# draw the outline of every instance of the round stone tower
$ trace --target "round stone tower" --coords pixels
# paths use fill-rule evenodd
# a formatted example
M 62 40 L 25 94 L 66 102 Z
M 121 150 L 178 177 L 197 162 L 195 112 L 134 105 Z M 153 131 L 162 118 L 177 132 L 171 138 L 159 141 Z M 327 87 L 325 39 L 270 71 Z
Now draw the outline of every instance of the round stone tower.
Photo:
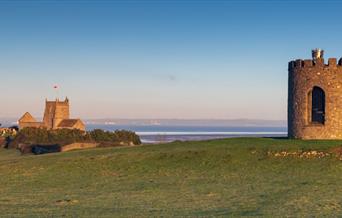
M 288 134 L 289 138 L 308 139 L 342 139 L 342 59 L 337 63 L 336 58 L 329 58 L 328 63 L 324 64 L 323 54 L 323 50 L 317 49 L 312 51 L 312 59 L 306 60 L 297 60 L 289 62 L 288 98 Z

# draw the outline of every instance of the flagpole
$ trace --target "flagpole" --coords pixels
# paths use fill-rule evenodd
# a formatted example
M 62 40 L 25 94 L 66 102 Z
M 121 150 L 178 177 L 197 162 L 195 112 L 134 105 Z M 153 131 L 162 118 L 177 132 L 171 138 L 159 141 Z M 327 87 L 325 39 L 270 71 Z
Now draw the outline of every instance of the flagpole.
M 53 87 L 55 91 L 56 99 L 59 99 L 59 91 L 58 87 L 59 89 L 58 85 L 54 85 L 54 87 Z

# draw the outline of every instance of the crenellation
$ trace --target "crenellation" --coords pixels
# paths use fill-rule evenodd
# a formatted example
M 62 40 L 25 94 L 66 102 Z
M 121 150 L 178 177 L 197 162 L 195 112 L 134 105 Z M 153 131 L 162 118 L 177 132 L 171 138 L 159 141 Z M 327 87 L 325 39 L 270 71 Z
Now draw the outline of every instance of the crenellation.
M 288 69 L 291 70 L 295 67 L 295 62 L 294 61 L 290 61 L 288 64 Z
M 295 62 L 295 68 L 299 68 L 303 67 L 303 60 L 299 59 L 298 58 Z
M 329 58 L 328 61 L 328 66 L 331 67 L 337 67 L 337 59 L 335 58 Z
M 306 67 L 310 68 L 319 67 L 319 69 L 324 68 L 332 68 L 341 67 L 342 65 L 342 57 L 338 62 L 336 58 L 329 58 L 327 64 L 325 64 L 324 59 L 316 59 L 318 60 L 309 59 L 301 60 L 303 59 L 298 59 L 294 61 L 290 61 L 288 64 L 288 69 L 291 70 L 295 69 L 296 68 L 306 68 Z

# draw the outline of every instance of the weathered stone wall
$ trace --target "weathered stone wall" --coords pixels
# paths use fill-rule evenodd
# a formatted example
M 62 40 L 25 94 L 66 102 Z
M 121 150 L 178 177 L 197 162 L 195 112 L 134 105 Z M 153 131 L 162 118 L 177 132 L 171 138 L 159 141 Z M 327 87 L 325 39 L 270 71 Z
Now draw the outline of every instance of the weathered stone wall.
M 71 143 L 73 144 L 66 145 L 61 148 L 61 152 L 64 152 L 73 150 L 84 149 L 95 148 L 99 146 L 99 143 Z
M 298 60 L 289 62 L 288 98 L 288 135 L 290 138 L 309 139 L 342 139 L 342 62 L 341 59 L 337 65 L 335 58 L 330 58 L 327 65 L 324 63 L 324 59 L 318 59 L 314 62 L 313 60 Z M 309 94 L 315 86 L 319 87 L 325 91 L 325 120 L 324 124 L 317 124 L 311 123 L 311 100 Z
M 19 126 L 21 130 L 22 129 L 28 127 L 39 128 L 46 127 L 44 123 L 42 122 L 19 122 Z
M 56 103 L 55 110 L 54 118 L 53 123 L 53 128 L 57 128 L 60 122 L 64 119 L 69 119 L 70 117 L 69 107 L 69 103 L 68 101 L 62 102 L 57 101 Z
M 46 101 L 46 103 L 43 121 L 45 125 L 48 129 L 55 128 L 57 127 L 60 122 L 64 119 L 69 119 L 70 114 L 69 111 L 69 100 L 67 99 L 64 101 L 58 101 L 60 100 L 52 101 Z
M 56 107 L 54 106 L 56 105 L 55 101 L 46 101 L 45 109 L 44 114 L 43 121 L 44 125 L 48 128 L 52 128 L 53 124 L 53 120 Z

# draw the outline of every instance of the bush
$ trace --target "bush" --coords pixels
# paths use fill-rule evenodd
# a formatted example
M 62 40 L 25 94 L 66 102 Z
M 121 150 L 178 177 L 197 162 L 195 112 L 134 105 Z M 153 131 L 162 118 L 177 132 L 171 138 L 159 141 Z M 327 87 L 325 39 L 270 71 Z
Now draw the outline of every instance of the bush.
M 118 130 L 114 132 L 116 136 L 119 140 L 119 141 L 124 142 L 130 143 L 131 142 L 135 145 L 140 145 L 141 143 L 140 137 L 134 132 L 125 130 Z
M 105 131 L 100 129 L 95 129 L 89 132 L 89 133 L 92 139 L 97 142 L 118 142 L 119 140 L 114 132 Z
M 137 145 L 141 144 L 140 138 L 135 132 L 123 130 L 118 130 L 114 132 L 101 130 L 102 129 L 96 129 L 94 130 L 89 132 L 90 135 L 92 139 L 96 142 L 104 143 L 105 142 L 121 143 L 121 142 L 129 144 L 130 143 L 134 143 L 132 144 Z
M 119 130 L 114 132 L 97 129 L 87 132 L 82 131 L 77 129 L 66 129 L 48 130 L 45 128 L 23 128 L 11 141 L 8 147 L 18 148 L 19 144 L 39 145 L 40 144 L 58 144 L 62 146 L 68 144 L 79 142 L 92 142 L 110 144 L 114 145 L 118 145 L 122 143 L 127 144 L 132 144 L 137 145 L 141 144 L 140 137 L 133 132 L 124 130 Z

